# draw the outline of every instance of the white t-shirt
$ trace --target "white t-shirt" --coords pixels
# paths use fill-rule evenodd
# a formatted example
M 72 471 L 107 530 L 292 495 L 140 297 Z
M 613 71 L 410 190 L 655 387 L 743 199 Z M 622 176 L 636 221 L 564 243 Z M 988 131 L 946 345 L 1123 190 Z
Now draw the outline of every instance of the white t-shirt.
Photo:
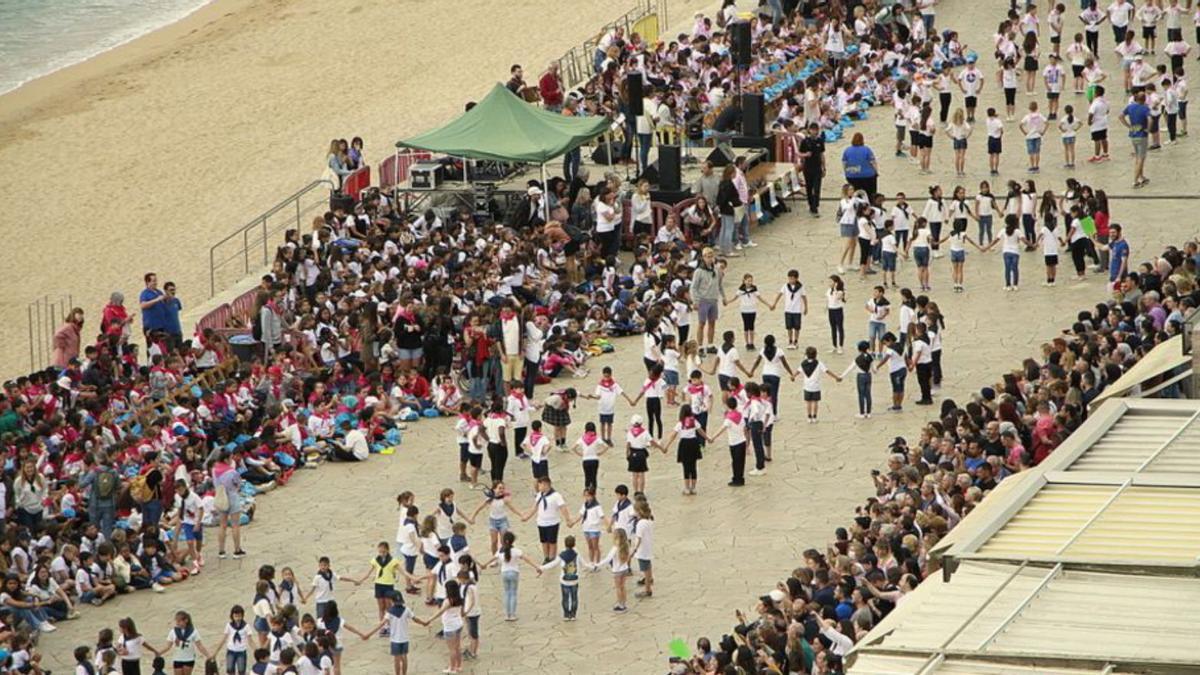
M 539 494 L 535 504 L 537 511 L 537 526 L 541 527 L 545 527 L 557 525 L 561 522 L 561 516 L 560 512 L 561 508 L 565 506 L 565 501 L 561 494 L 555 491 L 547 495 Z
M 582 523 L 582 531 L 587 532 L 599 532 L 603 521 L 604 514 L 602 506 L 598 502 L 588 506 L 586 503 L 580 506 L 579 513 Z
M 811 373 L 806 372 L 802 361 L 801 370 L 804 379 L 803 386 L 803 390 L 807 392 L 820 392 L 820 379 L 827 371 L 826 365 L 818 361 L 812 369 Z
M 1088 109 L 1088 113 L 1091 117 L 1090 130 L 1094 132 L 1109 129 L 1109 114 L 1110 108 L 1106 99 L 1099 97 L 1093 100 Z
M 234 653 L 243 653 L 248 651 L 248 643 L 252 628 L 250 623 L 245 622 L 241 628 L 236 628 L 228 621 L 224 627 L 225 644 L 227 651 Z M 134 655 L 129 648 L 129 643 L 126 643 L 126 649 L 130 651 L 129 660 L 133 660 Z M 140 638 L 138 638 L 139 642 L 138 646 L 139 650 L 137 656 L 140 656 Z
M 1046 124 L 1046 118 L 1037 112 L 1030 112 L 1023 117 L 1021 123 L 1025 130 L 1026 139 L 1031 140 L 1040 139 L 1045 132 Z
M 1065 76 L 1065 72 L 1062 67 L 1054 63 L 1052 63 L 1043 70 L 1043 77 L 1047 87 L 1047 91 L 1051 93 L 1061 93 Z
M 389 623 L 390 642 L 394 644 L 409 643 L 409 621 L 414 617 L 412 612 L 406 605 L 398 616 L 389 610 L 387 615 Z
M 634 557 L 639 560 L 653 560 L 652 554 L 654 530 L 654 521 L 646 519 L 639 519 L 635 527 L 634 537 L 637 541 L 638 545 L 634 552 Z
M 1043 256 L 1057 256 L 1059 253 L 1059 242 L 1055 232 L 1044 226 L 1041 229 Z
M 614 381 L 611 385 L 606 387 L 602 384 L 597 384 L 593 394 L 598 398 L 597 413 L 603 415 L 611 415 L 615 414 L 615 410 L 617 398 L 624 392 L 619 384 Z
M 726 417 L 722 421 L 722 427 L 727 429 L 728 440 L 730 447 L 745 443 L 746 441 L 744 420 L 740 420 L 736 422 Z
M 537 463 L 545 461 L 549 452 L 550 444 L 550 440 L 546 435 L 541 435 L 535 440 L 530 436 L 526 438 L 525 443 L 529 452 L 531 461 Z
M 202 640 L 198 632 L 193 626 L 191 633 L 181 640 L 174 626 L 169 632 L 167 638 L 169 645 L 173 646 L 175 651 L 173 653 L 172 660 L 177 662 L 182 661 L 196 661 L 196 656 L 195 642 Z
M 523 551 L 515 546 L 510 549 L 509 558 L 507 561 L 502 551 L 497 551 L 497 558 L 499 562 L 501 572 L 519 572 L 519 564 L 524 556 Z
M 988 117 L 986 121 L 986 128 L 988 137 L 998 139 L 1002 137 L 1004 130 L 1004 122 L 998 117 Z
M 1119 27 L 1123 27 L 1127 26 L 1135 10 L 1134 5 L 1128 2 L 1113 2 L 1107 9 L 1110 22 L 1113 26 Z
M 959 73 L 957 78 L 961 85 L 964 92 L 965 96 L 976 96 L 982 86 L 984 74 L 976 68 L 966 68 Z
M 728 377 L 736 377 L 736 363 L 739 359 L 738 351 L 735 347 L 731 347 L 727 350 L 718 349 L 718 374 Z
M 314 590 L 314 601 L 317 603 L 322 603 L 334 600 L 333 582 L 334 576 L 327 580 L 324 576 L 318 573 L 313 577 L 312 586 Z M 416 549 L 404 539 L 399 539 L 402 543 L 402 549 L 408 546 L 411 550 L 415 551 Z M 402 525 L 401 532 L 405 532 L 406 526 Z M 415 527 L 409 526 L 415 533 Z M 415 552 L 407 554 L 408 555 L 415 555 Z

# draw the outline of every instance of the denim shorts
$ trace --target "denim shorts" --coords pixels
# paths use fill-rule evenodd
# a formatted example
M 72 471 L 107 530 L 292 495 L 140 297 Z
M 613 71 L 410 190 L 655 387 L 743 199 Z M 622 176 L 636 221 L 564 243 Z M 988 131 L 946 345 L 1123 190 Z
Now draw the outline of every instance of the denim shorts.
M 613 424 L 615 419 L 615 414 L 605 414 L 601 413 L 599 416 L 599 420 L 601 424 Z
M 479 632 L 480 616 L 470 616 L 466 618 L 466 628 L 468 636 L 472 639 L 478 640 L 480 634 Z
M 918 267 L 928 267 L 930 259 L 930 249 L 927 247 L 915 247 L 912 249 L 913 253 L 913 257 L 915 262 Z
M 899 394 L 904 392 L 904 385 L 907 373 L 903 368 L 889 373 L 889 377 L 891 384 L 893 393 Z
M 953 139 L 953 150 L 967 150 L 967 139 L 963 138 L 964 139 Z
M 397 349 L 396 353 L 399 360 L 417 360 L 423 358 L 423 348 L 416 348 L 414 349 Z
M 885 322 L 875 321 L 869 321 L 868 326 L 868 340 L 872 341 L 881 340 L 887 331 L 887 325 Z
M 409 642 L 405 641 L 406 642 L 390 642 L 390 654 L 393 656 L 403 656 L 409 654 Z
M 663 378 L 666 385 L 671 386 L 678 386 L 679 382 L 679 373 L 675 370 L 663 370 Z
M 846 224 L 844 223 L 840 225 L 840 236 L 844 238 L 857 238 L 857 225 L 853 224 Z
M 1076 136 L 1070 136 L 1068 137 L 1062 137 L 1062 144 L 1065 146 L 1075 146 Z
M 243 673 L 247 672 L 247 651 L 236 652 L 232 651 L 226 651 L 226 673 Z
M 495 518 L 489 517 L 488 522 L 489 531 L 501 533 L 507 531 L 509 528 L 509 522 L 507 517 Z
M 583 532 L 585 539 L 593 541 L 599 540 L 601 533 L 600 531 L 585 531 Z
M 1036 154 L 1040 153 L 1041 145 L 1041 139 L 1038 138 L 1025 139 L 1026 148 L 1028 154 Z
M 645 572 L 652 570 L 652 560 L 646 559 L 637 559 L 639 571 Z
M 701 324 L 710 322 L 715 323 L 718 317 L 718 306 L 716 301 L 704 300 L 697 301 L 697 309 L 699 320 Z
M 882 254 L 882 269 L 885 271 L 890 271 L 894 272 L 896 269 L 896 260 L 897 254 L 894 252 L 883 251 Z
M 960 263 L 965 262 L 966 252 L 965 250 L 951 250 L 950 253 L 950 261 L 953 263 Z
M 255 617 L 253 624 L 254 630 L 259 633 L 266 633 L 270 631 L 268 620 L 264 617 Z

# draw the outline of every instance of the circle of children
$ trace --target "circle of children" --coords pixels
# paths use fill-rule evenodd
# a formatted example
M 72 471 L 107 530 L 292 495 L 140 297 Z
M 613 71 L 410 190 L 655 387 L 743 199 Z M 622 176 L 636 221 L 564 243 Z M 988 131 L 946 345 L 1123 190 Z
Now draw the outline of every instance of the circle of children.
M 498 565 L 504 582 L 506 618 L 515 618 L 519 565 L 561 568 L 565 619 L 576 617 L 578 571 L 602 566 L 613 571 L 617 612 L 625 611 L 627 573 L 636 564 L 643 596 L 653 596 L 653 515 L 643 493 L 648 454 L 675 446 L 685 494 L 697 494 L 697 463 L 706 444 L 728 434 L 734 486 L 742 484 L 747 441 L 754 449 L 754 475 L 765 471 L 782 376 L 803 377 L 809 418 L 814 422 L 824 368 L 811 347 L 794 369 L 769 335 L 749 368 L 737 357 L 736 336 L 726 333 L 721 347 L 687 340 L 693 304 L 688 289 L 696 272 L 721 278 L 724 263 L 701 253 L 719 219 L 715 207 L 703 208 L 685 232 L 674 223 L 652 234 L 634 217 L 635 260 L 627 275 L 618 273 L 612 224 L 621 222 L 627 189 L 615 175 L 593 186 L 578 174 L 546 186 L 548 224 L 537 216 L 520 231 L 474 219 L 469 212 L 411 217 L 374 192 L 350 213 L 333 212 L 314 222 L 311 233 L 291 232 L 262 286 L 252 328 L 267 346 L 267 358 L 242 370 L 224 371 L 229 345 L 209 329 L 185 343 L 151 331 L 148 364 L 139 362 L 122 297 L 105 307 L 97 342 L 53 368 L 7 383 L 0 407 L 0 431 L 10 455 L 12 511 L 0 549 L 10 571 L 2 597 L 9 664 L 17 673 L 42 670 L 31 641 L 86 603 L 98 604 L 138 588 L 161 590 L 203 571 L 202 527 L 217 523 L 223 557 L 226 526 L 234 528 L 234 556 L 244 556 L 237 527 L 252 515 L 254 494 L 285 484 L 294 470 L 331 458 L 357 462 L 398 443 L 403 421 L 422 414 L 459 414 L 460 478 L 475 487 L 486 454 L 491 482 L 484 491 L 491 544 L 487 562 L 465 564 L 454 520 L 468 519 L 445 493 L 428 518 L 403 496 L 398 558 L 383 546 L 365 577 L 340 580 L 323 561 L 308 595 L 292 576 L 263 566 L 251 607 L 234 612 L 211 649 L 183 611 L 162 643 L 142 639 L 131 618 L 77 653 L 78 672 L 139 672 L 143 652 L 169 654 L 174 672 L 189 675 L 198 659 L 226 650 L 225 672 L 245 673 L 251 660 L 276 673 L 339 670 L 344 633 L 388 634 L 398 673 L 406 670 L 408 608 L 403 597 L 424 583 L 450 647 L 449 672 L 478 651 L 477 569 Z M 1047 349 L 1045 369 L 1018 372 L 959 415 L 980 437 L 952 429 L 949 447 L 928 439 L 960 465 L 993 420 L 1004 424 L 1006 449 L 1045 405 L 1059 434 L 1076 422 L 1078 397 L 1091 395 L 1178 323 L 1177 316 L 1195 297 L 1195 243 L 1186 255 L 1171 250 L 1145 270 L 1125 275 L 1128 251 L 1121 255 L 1121 302 L 1083 315 L 1070 334 Z M 846 103 L 864 96 L 889 101 L 893 68 L 910 74 L 961 61 L 962 45 L 931 33 L 933 2 L 926 2 L 913 22 L 903 12 L 846 15 L 839 2 L 818 10 L 806 3 L 793 22 L 772 29 L 755 20 L 755 41 L 780 41 L 784 50 L 831 56 L 840 66 L 805 83 L 817 104 L 804 107 L 804 118 L 830 128 Z M 606 349 L 606 336 L 643 332 L 649 378 L 631 398 L 606 373 L 590 396 L 600 400 L 601 416 L 574 444 L 566 438 L 576 390 L 564 388 L 534 404 L 534 384 L 567 371 L 583 378 L 586 356 Z M 635 419 L 624 440 L 630 483 L 607 516 L 592 492 L 574 517 L 548 478 L 549 447 L 580 453 L 589 487 L 596 485 L 599 458 L 614 442 L 610 409 L 620 397 L 647 403 L 644 424 Z M 861 389 L 877 353 L 892 372 L 915 369 L 921 382 L 935 383 L 932 342 L 943 321 L 931 302 L 900 336 L 887 337 L 884 289 L 868 304 L 870 341 L 851 365 Z M 881 497 L 864 509 L 854 542 L 870 551 L 913 528 L 904 511 L 924 469 L 942 469 L 905 453 L 881 483 Z M 937 484 L 960 515 L 1004 472 L 1019 469 L 1025 453 L 994 455 L 972 465 L 965 486 Z M 747 278 L 733 299 L 743 310 L 786 300 L 787 347 L 796 349 L 807 300 L 798 274 L 768 303 Z M 352 628 L 339 618 L 332 586 L 370 580 L 374 584 L 381 626 Z M 529 514 L 514 506 L 503 480 L 509 427 L 516 447 L 529 456 L 539 495 Z M 719 31 L 699 21 L 696 51 L 710 60 L 707 83 L 728 90 L 731 70 Z M 507 512 L 537 521 L 541 556 L 525 556 L 508 527 Z M 618 71 L 660 61 L 619 35 L 613 42 Z M 814 562 L 810 588 L 788 582 L 789 599 L 835 587 L 828 564 Z M 562 523 L 582 525 L 588 553 L 556 548 Z M 592 81 L 584 101 L 613 102 L 615 76 Z M 680 405 L 679 421 L 664 440 L 663 399 Z M 830 280 L 831 324 L 845 290 Z M 725 401 L 715 401 L 703 373 L 717 374 Z M 753 312 L 743 311 L 747 347 L 754 351 Z M 314 622 L 293 609 L 305 598 L 316 601 Z M 723 412 L 719 431 L 705 434 L 712 406 Z M 846 39 L 859 39 L 859 52 L 841 61 Z M 161 294 L 148 276 L 141 305 Z M 601 556 L 599 532 L 612 531 L 613 545 Z M 738 371 L 750 378 L 761 364 L 762 382 L 740 383 Z M 770 631 L 767 621 L 745 632 L 754 638 Z M 82 330 L 84 313 L 73 311 L 69 321 Z M 195 384 L 205 372 L 221 373 L 204 386 Z M 703 350 L 718 357 L 707 369 Z

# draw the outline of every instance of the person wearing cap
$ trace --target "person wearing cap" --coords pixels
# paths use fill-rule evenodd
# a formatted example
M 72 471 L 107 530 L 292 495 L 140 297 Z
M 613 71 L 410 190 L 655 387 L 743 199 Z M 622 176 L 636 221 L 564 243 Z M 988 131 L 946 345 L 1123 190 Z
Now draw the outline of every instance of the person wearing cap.
M 526 195 L 519 203 L 513 214 L 512 227 L 523 235 L 528 234 L 534 229 L 543 225 L 546 221 L 543 206 L 543 189 L 534 181 L 526 190 Z

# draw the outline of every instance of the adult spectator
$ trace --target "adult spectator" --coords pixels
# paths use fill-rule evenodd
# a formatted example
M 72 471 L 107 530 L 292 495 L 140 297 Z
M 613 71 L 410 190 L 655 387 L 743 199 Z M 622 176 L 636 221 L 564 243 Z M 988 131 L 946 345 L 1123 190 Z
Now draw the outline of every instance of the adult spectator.
M 84 311 L 77 307 L 72 309 L 53 337 L 52 366 L 61 369 L 66 368 L 70 361 L 78 357 L 80 348 L 81 330 L 84 323 Z
M 807 133 L 799 144 L 799 151 L 802 164 L 806 196 L 810 213 L 815 216 L 819 214 L 819 205 L 822 181 L 826 173 L 825 152 L 825 141 L 819 125 L 815 123 L 809 123 Z
M 1146 97 L 1144 91 L 1134 95 L 1134 100 L 1124 108 L 1120 117 L 1122 124 L 1129 129 L 1128 133 L 1134 152 L 1134 169 L 1135 173 L 1133 187 L 1140 188 L 1149 183 L 1145 175 L 1144 169 L 1145 161 L 1148 150 L 1148 126 L 1151 112 L 1149 106 L 1145 105 Z
M 714 341 L 715 326 L 723 296 L 723 270 L 717 266 L 716 253 L 711 247 L 705 247 L 702 252 L 701 259 L 693 273 L 691 289 L 691 296 L 696 304 L 699 323 L 697 334 L 701 350 L 707 349 L 710 354 L 716 354 L 716 345 Z M 727 172 L 731 167 L 727 167 Z
M 144 464 L 139 473 L 143 476 L 146 487 L 146 498 L 141 507 L 144 525 L 155 526 L 159 524 L 164 510 L 163 499 L 164 472 L 160 466 L 161 456 L 157 450 L 149 450 L 142 455 Z
M 510 69 L 510 78 L 506 86 L 513 94 L 521 96 L 526 85 L 523 79 L 523 68 L 518 64 L 513 64 Z
M 564 102 L 563 85 L 559 71 L 558 61 L 552 61 L 549 65 L 547 70 L 539 80 L 539 89 L 544 109 L 554 112 L 558 112 L 562 110 Z
M 20 473 L 13 481 L 14 499 L 13 503 L 14 515 L 17 524 L 33 533 L 37 533 L 41 528 L 44 508 L 44 504 L 48 496 L 48 485 L 46 479 L 38 472 L 36 460 L 31 458 L 22 463 Z
M 734 181 L 737 170 L 733 164 L 725 166 L 718 189 L 718 193 L 716 202 L 721 222 L 717 242 L 723 256 L 730 257 L 734 255 L 733 244 L 735 234 L 737 211 L 744 204 L 739 197 L 738 190 Z
M 615 205 L 617 194 L 615 190 L 604 188 L 593 204 L 596 238 L 600 246 L 601 254 L 606 257 L 613 257 L 618 254 L 620 245 L 619 228 L 621 224 L 621 212 Z
M 336 177 L 337 182 L 340 188 L 343 179 L 347 176 L 353 173 L 353 169 L 348 165 L 348 156 L 342 150 L 341 143 L 337 138 L 330 142 L 327 158 L 327 170 L 325 176 L 332 178 Z
M 392 330 L 397 349 L 396 367 L 401 371 L 420 368 L 424 354 L 423 349 L 424 342 L 423 338 L 424 324 L 417 312 L 418 308 L 417 302 L 411 297 L 405 297 L 400 299 L 400 305 L 396 311 L 393 319 Z
M 107 453 L 101 452 L 97 460 L 89 456 L 85 460 L 85 464 L 93 464 L 85 472 L 79 482 L 80 489 L 88 491 L 87 503 L 90 522 L 98 526 L 106 541 L 111 539 L 116 513 L 116 502 L 120 488 L 121 480 Z
M 527 188 L 526 196 L 520 201 L 513 214 L 513 228 L 522 233 L 528 233 L 531 229 L 539 227 L 545 223 L 543 200 L 543 190 L 535 183 Z
M 165 331 L 168 323 L 168 307 L 165 303 L 169 299 L 165 292 L 158 288 L 158 279 L 155 273 L 151 272 L 144 275 L 144 288 L 140 294 L 139 301 L 141 312 L 143 335 L 149 334 L 153 330 Z
M 102 309 L 100 332 L 105 336 L 118 336 L 122 342 L 127 341 L 130 334 L 133 320 L 129 315 L 124 305 L 124 294 L 120 292 L 113 292 L 110 296 L 110 302 Z
M 844 150 L 842 160 L 845 178 L 856 189 L 864 190 L 871 200 L 877 192 L 878 174 L 878 166 L 874 153 L 865 143 L 862 133 L 856 132 L 852 138 L 851 145 Z
M 164 285 L 165 298 L 162 302 L 163 308 L 164 326 L 163 331 L 169 336 L 169 344 L 173 347 L 178 347 L 183 342 L 183 332 L 180 317 L 182 305 L 176 294 L 176 287 L 174 282 L 168 281 Z
M 705 160 L 701 168 L 701 175 L 692 186 L 692 193 L 698 197 L 702 196 L 706 198 L 708 204 L 713 204 L 717 202 L 717 196 L 721 178 L 714 172 L 714 168 L 711 161 Z
M 544 349 L 546 336 L 549 328 L 549 324 L 545 316 L 538 315 L 528 309 L 524 319 L 524 332 L 522 342 L 522 353 L 524 362 L 523 379 L 523 388 L 526 398 L 532 399 Z
M 750 192 L 748 179 L 745 172 L 746 166 L 746 156 L 738 156 L 734 163 L 735 172 L 733 179 L 733 183 L 737 191 L 741 205 L 737 210 L 736 225 L 734 235 L 736 251 L 746 247 L 754 247 L 758 246 L 750 238 L 749 234 L 750 228 L 754 223 L 755 219 L 751 205 L 752 196 Z
M 277 291 L 260 291 L 256 297 L 256 308 L 254 318 L 253 336 L 264 345 L 266 353 L 268 356 L 279 348 L 283 342 L 282 316 L 276 302 Z
M 243 558 L 247 553 L 242 549 L 240 535 L 240 517 L 242 512 L 241 493 L 242 480 L 237 468 L 240 451 L 224 452 L 213 465 L 212 470 L 214 487 L 217 492 L 215 500 L 215 510 L 219 528 L 218 533 L 218 556 L 223 559 L 226 555 L 225 543 L 227 528 L 232 528 L 232 538 L 234 547 L 233 558 Z

